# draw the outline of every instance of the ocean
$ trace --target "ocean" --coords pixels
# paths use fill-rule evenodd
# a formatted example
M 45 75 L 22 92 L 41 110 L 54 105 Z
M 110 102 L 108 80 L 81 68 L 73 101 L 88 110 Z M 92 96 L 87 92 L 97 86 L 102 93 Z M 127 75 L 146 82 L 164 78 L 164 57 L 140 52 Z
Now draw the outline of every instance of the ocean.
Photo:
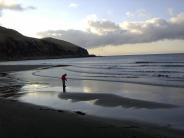
M 9 73 L 15 79 L 17 84 L 21 84 L 21 88 L 16 92 L 18 93 L 8 98 L 13 98 L 23 102 L 46 106 L 57 109 L 62 109 L 70 111 L 81 111 L 90 115 L 125 120 L 130 120 L 155 124 L 166 127 L 171 127 L 179 129 L 184 129 L 184 118 L 183 120 L 184 112 L 184 54 L 162 54 L 158 55 L 145 55 L 123 56 L 92 57 L 86 58 L 62 59 L 37 60 L 21 61 L 1 62 L 0 64 L 13 65 L 51 65 L 56 67 L 54 67 L 36 70 L 16 72 L 17 73 Z M 60 78 L 63 73 L 67 73 L 68 80 L 67 83 L 67 90 L 66 94 L 62 94 L 62 87 Z M 70 65 L 63 67 L 58 65 Z

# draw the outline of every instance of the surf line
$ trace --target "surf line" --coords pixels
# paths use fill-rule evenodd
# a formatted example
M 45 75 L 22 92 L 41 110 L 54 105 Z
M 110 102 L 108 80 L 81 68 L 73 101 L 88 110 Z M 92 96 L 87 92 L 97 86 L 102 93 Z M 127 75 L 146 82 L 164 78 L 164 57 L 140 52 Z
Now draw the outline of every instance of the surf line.
M 40 68 L 37 70 L 33 72 L 32 73 L 33 76 L 37 76 L 42 77 L 53 78 L 58 79 L 61 78 L 56 76 L 42 75 L 38 74 L 43 70 L 49 69 L 52 68 L 61 67 L 72 66 L 70 65 L 54 65 L 52 66 L 51 66 Z
M 157 84 L 159 83 L 155 84 L 147 82 L 130 81 L 126 80 L 111 80 L 101 79 L 85 78 L 83 75 L 82 77 L 84 78 L 76 77 L 68 77 L 68 79 L 75 80 L 84 80 L 97 81 L 112 82 L 127 83 L 131 84 L 146 85 L 156 86 L 169 87 L 184 88 L 184 86 L 178 85 L 174 85 L 170 86 L 172 85 L 162 84 Z M 33 76 L 45 77 L 47 78 L 60 79 L 60 77 L 55 76 L 43 75 L 38 74 L 42 71 L 41 70 L 45 69 L 49 69 L 55 67 L 62 67 L 58 65 L 57 66 L 53 66 L 45 68 L 41 68 L 38 70 L 32 73 Z M 63 71 L 64 70 L 73 72 L 75 72 L 69 69 L 64 69 L 63 67 Z M 70 66 L 69 64 L 68 66 Z M 80 71 L 79 73 L 81 73 Z

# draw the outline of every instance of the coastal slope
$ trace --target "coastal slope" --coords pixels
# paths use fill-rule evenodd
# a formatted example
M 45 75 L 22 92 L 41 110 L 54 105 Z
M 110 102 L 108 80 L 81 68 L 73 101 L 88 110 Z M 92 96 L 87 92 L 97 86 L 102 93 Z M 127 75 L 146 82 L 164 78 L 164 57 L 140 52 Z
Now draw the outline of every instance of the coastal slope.
M 15 60 L 34 59 L 42 59 L 53 58 L 72 57 L 84 57 L 89 56 L 88 51 L 85 49 L 76 45 L 62 40 L 58 40 L 53 38 L 47 38 L 39 39 L 35 38 L 27 37 L 14 30 L 5 28 L 0 26 L 0 60 Z

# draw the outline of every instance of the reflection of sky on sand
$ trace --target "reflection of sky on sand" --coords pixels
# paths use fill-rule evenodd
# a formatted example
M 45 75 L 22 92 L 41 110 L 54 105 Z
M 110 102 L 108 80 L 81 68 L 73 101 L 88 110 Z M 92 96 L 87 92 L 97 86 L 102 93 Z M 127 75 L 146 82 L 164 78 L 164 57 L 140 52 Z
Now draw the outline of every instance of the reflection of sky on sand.
M 124 83 L 107 82 L 101 81 L 93 81 L 87 80 L 77 81 L 73 80 L 71 85 L 74 83 L 76 87 L 81 87 L 84 89 L 81 91 L 91 93 L 97 92 L 104 93 L 111 93 L 125 97 L 133 98 L 136 99 L 152 101 L 161 102 L 172 104 L 184 105 L 184 98 L 183 89 L 181 88 L 167 87 L 163 87 L 157 86 L 132 84 Z M 77 91 L 78 92 L 80 92 L 79 88 Z M 75 92 L 75 91 L 70 90 L 72 91 L 70 92 Z
M 29 84 L 31 85 L 26 85 L 22 87 L 22 90 L 25 91 L 37 91 L 37 89 L 43 88 L 43 86 L 38 84 Z
M 78 99 L 78 102 L 73 102 L 75 98 L 67 97 L 69 98 L 59 98 L 58 96 L 62 91 L 61 82 L 58 77 L 65 72 L 61 67 L 44 70 L 37 72 L 39 76 L 31 75 L 36 71 L 28 71 L 12 74 L 21 81 L 26 84 L 21 88 L 20 92 L 25 93 L 25 94 L 18 98 L 21 102 L 22 101 L 39 105 L 42 105 L 54 108 L 66 110 L 70 110 L 74 111 L 79 110 L 87 113 L 93 115 L 109 117 L 121 119 L 129 119 L 133 120 L 144 121 L 164 125 L 172 124 L 175 127 L 184 127 L 184 122 L 183 118 L 184 114 L 184 94 L 182 88 L 164 87 L 157 86 L 132 84 L 116 82 L 88 80 L 78 79 L 72 79 L 78 77 L 77 75 L 70 72 L 66 72 L 69 78 L 67 84 L 67 93 L 73 93 L 82 92 L 88 94 L 94 93 L 98 93 L 105 94 L 103 93 L 112 94 L 118 96 L 151 102 L 170 104 L 180 106 L 176 108 L 145 108 L 147 107 L 136 108 L 136 105 L 127 107 L 121 105 L 116 104 L 115 106 L 109 106 L 113 104 L 113 98 L 108 101 L 104 107 L 104 101 L 101 103 L 97 102 L 97 98 L 85 100 Z M 108 102 L 111 102 L 108 107 Z

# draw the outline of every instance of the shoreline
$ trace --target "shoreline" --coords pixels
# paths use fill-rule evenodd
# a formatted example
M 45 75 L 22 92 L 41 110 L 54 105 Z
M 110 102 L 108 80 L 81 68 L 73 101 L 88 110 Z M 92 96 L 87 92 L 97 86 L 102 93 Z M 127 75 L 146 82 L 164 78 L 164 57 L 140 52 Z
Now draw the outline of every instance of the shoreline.
M 49 57 L 37 57 L 25 58 L 15 59 L 17 58 L 13 59 L 4 58 L 6 59 L 0 59 L 0 63 L 3 62 L 8 62 L 11 61 L 9 62 L 14 61 L 23 61 L 38 60 L 48 60 L 57 59 L 61 59 L 76 58 L 81 58 L 96 57 L 100 57 L 95 55 L 81 56 L 73 56 L 69 55 L 67 56 L 63 56 Z
M 13 137 L 26 137 L 30 138 L 37 137 L 104 137 L 102 136 L 109 137 L 116 137 L 139 138 L 162 138 L 160 137 L 169 138 L 180 138 L 184 135 L 184 131 L 175 130 L 168 128 L 161 127 L 149 125 L 145 123 L 137 123 L 129 121 L 122 121 L 111 119 L 97 117 L 86 115 L 80 111 L 76 112 L 70 112 L 61 110 L 57 110 L 45 107 L 33 105 L 12 100 L 8 100 L 0 97 L 0 137 L 4 138 Z M 45 65 L 10 65 L 3 66 L 5 67 L 0 66 L 0 72 L 19 71 L 27 70 L 36 69 L 43 67 L 49 67 Z
M 15 72 L 19 71 L 23 71 L 35 69 L 43 68 L 47 67 L 51 67 L 51 65 L 0 65 L 0 74 L 3 73 Z

